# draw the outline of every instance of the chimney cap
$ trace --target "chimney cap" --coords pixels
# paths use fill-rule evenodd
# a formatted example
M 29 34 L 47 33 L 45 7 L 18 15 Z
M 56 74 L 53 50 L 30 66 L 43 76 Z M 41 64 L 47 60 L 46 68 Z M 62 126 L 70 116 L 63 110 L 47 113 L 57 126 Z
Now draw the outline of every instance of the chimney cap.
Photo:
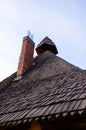
M 33 44 L 31 45 L 35 46 L 35 44 L 31 38 L 27 35 L 28 36 L 23 37 L 23 42 L 24 40 L 28 40 Z

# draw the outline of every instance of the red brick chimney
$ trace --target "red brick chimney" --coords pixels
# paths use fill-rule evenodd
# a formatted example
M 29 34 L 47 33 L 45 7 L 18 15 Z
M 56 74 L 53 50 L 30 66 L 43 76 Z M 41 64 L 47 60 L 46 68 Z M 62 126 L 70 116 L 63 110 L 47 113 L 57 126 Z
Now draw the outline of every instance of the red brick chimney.
M 22 75 L 33 63 L 33 58 L 34 50 L 34 46 L 35 44 L 34 43 L 29 36 L 27 36 L 23 38 L 22 48 L 21 51 L 21 55 L 20 55 L 18 67 L 17 72 L 17 76 L 22 76 Z

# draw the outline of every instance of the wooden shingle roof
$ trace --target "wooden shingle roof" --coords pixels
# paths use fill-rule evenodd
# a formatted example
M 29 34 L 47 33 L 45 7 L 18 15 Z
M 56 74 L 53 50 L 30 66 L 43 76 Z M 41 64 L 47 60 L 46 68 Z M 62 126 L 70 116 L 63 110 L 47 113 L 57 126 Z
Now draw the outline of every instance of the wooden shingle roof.
M 45 51 L 44 53 L 34 58 L 34 63 L 22 77 L 20 80 L 14 80 L 16 77 L 16 73 L 15 73 L 6 79 L 1 82 L 0 83 L 0 125 L 6 125 L 18 123 L 24 121 L 31 121 L 33 118 L 37 120 L 39 118 L 43 119 L 47 117 L 49 117 L 53 115 L 57 117 L 61 114 L 64 116 L 69 113 L 71 115 L 77 112 L 80 114 L 86 111 L 86 71 L 79 68 L 69 63 L 68 62 L 49 51 Z

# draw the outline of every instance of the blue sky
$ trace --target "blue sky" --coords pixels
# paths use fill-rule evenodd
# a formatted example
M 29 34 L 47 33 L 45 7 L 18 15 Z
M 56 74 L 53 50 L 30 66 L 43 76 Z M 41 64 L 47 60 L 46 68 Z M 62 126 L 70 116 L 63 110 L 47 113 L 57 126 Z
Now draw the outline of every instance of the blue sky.
M 83 69 L 86 69 L 86 35 L 85 37 L 86 31 L 86 0 L 36 0 L 0 0 L 0 81 L 5 78 L 7 77 L 17 70 L 18 62 L 19 57 L 22 43 L 22 38 L 27 35 L 27 31 L 30 30 L 34 37 L 33 39 L 36 45 L 46 36 L 49 36 L 55 43 L 59 52 L 59 54 L 58 55 L 71 63 Z

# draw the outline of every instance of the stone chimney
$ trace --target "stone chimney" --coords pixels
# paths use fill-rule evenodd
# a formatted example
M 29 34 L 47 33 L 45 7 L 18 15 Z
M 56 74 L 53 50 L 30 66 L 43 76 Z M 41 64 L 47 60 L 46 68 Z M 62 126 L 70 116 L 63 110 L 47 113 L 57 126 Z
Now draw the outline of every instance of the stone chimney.
M 33 64 L 33 60 L 34 48 L 35 43 L 34 43 L 30 37 L 31 36 L 25 36 L 23 39 L 22 47 L 21 51 L 21 55 L 20 55 L 18 67 L 17 72 L 17 76 L 22 76 L 22 75 L 25 71 L 29 69 L 29 67 Z

